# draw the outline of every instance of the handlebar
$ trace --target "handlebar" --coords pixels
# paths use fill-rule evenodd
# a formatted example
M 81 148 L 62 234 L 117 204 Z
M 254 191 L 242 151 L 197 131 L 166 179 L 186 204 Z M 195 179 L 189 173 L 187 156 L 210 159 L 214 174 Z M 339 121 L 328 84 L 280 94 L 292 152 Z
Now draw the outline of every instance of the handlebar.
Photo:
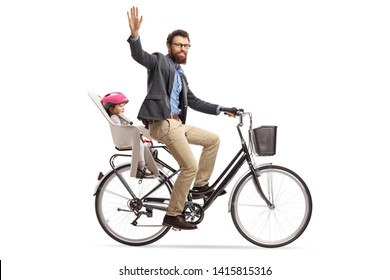
M 250 121 L 249 128 L 250 130 L 252 127 L 252 113 L 250 112 L 245 112 L 244 109 L 238 109 L 236 113 L 236 116 L 240 117 L 239 118 L 239 122 L 237 126 L 238 127 L 242 127 L 243 125 L 243 120 L 245 116 L 249 116 Z

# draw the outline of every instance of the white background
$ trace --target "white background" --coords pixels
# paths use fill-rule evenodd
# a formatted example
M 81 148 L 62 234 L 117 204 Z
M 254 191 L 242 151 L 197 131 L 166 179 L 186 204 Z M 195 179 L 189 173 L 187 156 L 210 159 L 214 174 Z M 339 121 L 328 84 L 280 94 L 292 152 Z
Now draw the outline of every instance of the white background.
M 0 74 L 1 122 L 0 255 L 3 279 L 125 279 L 117 273 L 123 267 L 205 268 L 210 270 L 215 266 L 271 266 L 274 273 L 267 279 L 321 279 L 355 277 L 385 279 L 389 276 L 386 258 L 389 248 L 388 164 L 389 150 L 388 102 L 390 69 L 389 10 L 387 1 L 248 1 L 168 1 L 154 0 L 129 2 L 123 0 L 17 1 L 5 0 L 0 3 Z M 98 172 L 108 170 L 108 158 L 114 151 L 108 126 L 86 93 L 91 91 L 101 95 L 111 91 L 123 91 L 131 100 L 127 107 L 127 114 L 134 121 L 146 90 L 146 70 L 131 59 L 127 38 L 129 34 L 126 12 L 133 5 L 138 5 L 145 21 L 140 32 L 145 50 L 166 52 L 165 42 L 168 32 L 180 28 L 189 30 L 192 46 L 185 70 L 192 90 L 200 98 L 223 105 L 241 107 L 254 113 L 254 123 L 278 125 L 277 157 L 260 159 L 287 166 L 301 175 L 307 183 L 312 193 L 314 205 L 312 220 L 304 234 L 289 246 L 277 249 L 265 249 L 252 245 L 242 238 L 234 227 L 227 209 L 228 196 L 222 197 L 206 213 L 205 219 L 196 231 L 171 232 L 158 242 L 146 247 L 124 247 L 108 237 L 100 227 L 94 213 L 94 189 Z M 215 174 L 220 171 L 239 146 L 235 130 L 236 120 L 222 116 L 214 117 L 190 111 L 187 122 L 216 132 L 222 137 L 222 142 Z M 223 277 L 208 275 L 207 279 Z

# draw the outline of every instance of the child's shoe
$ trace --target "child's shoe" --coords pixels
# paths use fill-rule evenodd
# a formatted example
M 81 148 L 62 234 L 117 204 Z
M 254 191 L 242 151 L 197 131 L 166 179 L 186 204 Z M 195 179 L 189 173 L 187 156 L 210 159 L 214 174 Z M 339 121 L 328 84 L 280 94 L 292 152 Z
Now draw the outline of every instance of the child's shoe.
M 145 166 L 143 169 L 139 167 L 138 170 L 137 174 L 139 178 L 151 178 L 153 177 L 153 173 Z

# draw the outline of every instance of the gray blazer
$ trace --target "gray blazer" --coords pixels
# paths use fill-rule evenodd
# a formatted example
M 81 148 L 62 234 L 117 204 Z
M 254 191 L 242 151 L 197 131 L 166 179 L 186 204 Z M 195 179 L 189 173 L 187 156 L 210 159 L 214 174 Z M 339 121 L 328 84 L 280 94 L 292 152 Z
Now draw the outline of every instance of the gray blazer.
M 131 40 L 129 36 L 128 41 L 130 45 L 131 54 L 134 60 L 148 69 L 147 84 L 147 94 L 140 108 L 137 118 L 147 124 L 147 120 L 166 120 L 170 112 L 170 97 L 173 85 L 175 73 L 175 63 L 168 55 L 164 55 L 161 53 L 156 53 L 150 54 L 143 50 L 142 47 L 140 38 L 137 40 Z M 186 121 L 187 107 L 204 113 L 216 115 L 220 113 L 217 111 L 218 105 L 204 101 L 196 97 L 189 88 L 186 77 L 183 75 L 183 87 L 180 98 L 181 119 L 183 124 Z

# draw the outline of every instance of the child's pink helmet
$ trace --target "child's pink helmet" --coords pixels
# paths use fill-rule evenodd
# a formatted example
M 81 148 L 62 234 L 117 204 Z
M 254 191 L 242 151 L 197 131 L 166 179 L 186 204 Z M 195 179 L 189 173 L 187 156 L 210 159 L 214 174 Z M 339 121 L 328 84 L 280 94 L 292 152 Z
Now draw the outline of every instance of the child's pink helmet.
M 123 103 L 127 103 L 129 101 L 125 95 L 123 93 L 119 92 L 112 92 L 107 94 L 101 99 L 102 104 L 106 110 L 111 106 L 114 105 Z

